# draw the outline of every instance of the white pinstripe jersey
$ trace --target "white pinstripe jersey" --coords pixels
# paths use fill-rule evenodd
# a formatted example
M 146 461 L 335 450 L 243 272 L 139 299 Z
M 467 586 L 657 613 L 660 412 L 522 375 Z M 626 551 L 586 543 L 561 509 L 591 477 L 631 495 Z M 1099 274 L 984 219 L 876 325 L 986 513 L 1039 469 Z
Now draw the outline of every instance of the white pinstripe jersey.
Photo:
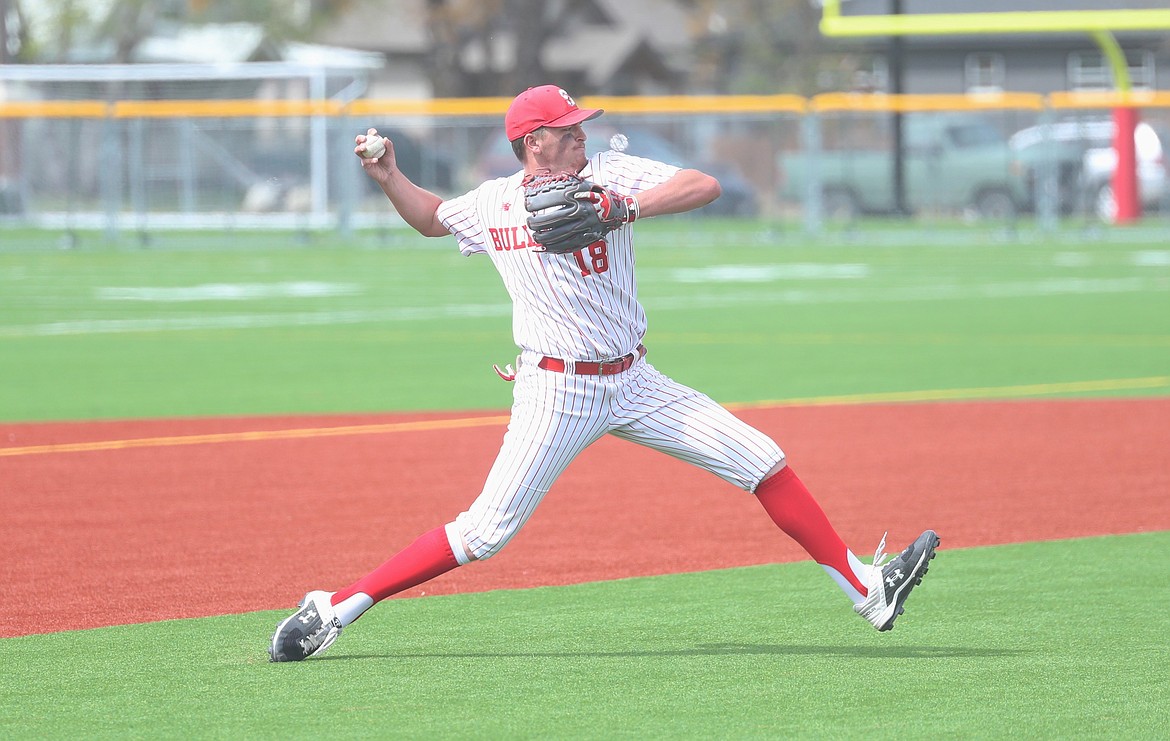
M 634 350 L 646 332 L 646 316 L 637 296 L 631 225 L 623 226 L 607 235 L 605 244 L 562 256 L 531 250 L 535 244 L 527 230 L 521 171 L 512 176 L 488 181 L 468 193 L 443 202 L 438 209 L 439 220 L 455 236 L 462 254 L 485 253 L 491 258 L 513 302 L 513 334 L 518 347 L 538 354 L 574 360 L 594 360 L 618 357 Z M 592 156 L 580 175 L 621 194 L 633 195 L 669 180 L 680 168 L 611 150 Z

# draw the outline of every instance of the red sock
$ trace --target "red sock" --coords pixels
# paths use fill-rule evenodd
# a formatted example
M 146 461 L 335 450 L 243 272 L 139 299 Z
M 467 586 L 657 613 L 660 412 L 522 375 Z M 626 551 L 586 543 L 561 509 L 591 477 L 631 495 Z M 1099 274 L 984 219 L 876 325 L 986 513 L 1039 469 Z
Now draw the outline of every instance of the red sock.
M 350 586 L 334 594 L 330 602 L 335 605 L 358 592 L 364 593 L 372 598 L 375 603 L 402 591 L 430 580 L 458 566 L 458 562 L 452 552 L 444 527 L 440 526 L 424 534 L 380 566 Z
M 848 580 L 863 596 L 867 594 L 867 587 L 858 578 L 851 567 L 848 558 L 849 550 L 829 521 L 823 510 L 791 468 L 787 466 L 761 483 L 756 490 L 756 496 L 776 525 L 805 549 L 816 562 L 825 567 L 834 569 Z

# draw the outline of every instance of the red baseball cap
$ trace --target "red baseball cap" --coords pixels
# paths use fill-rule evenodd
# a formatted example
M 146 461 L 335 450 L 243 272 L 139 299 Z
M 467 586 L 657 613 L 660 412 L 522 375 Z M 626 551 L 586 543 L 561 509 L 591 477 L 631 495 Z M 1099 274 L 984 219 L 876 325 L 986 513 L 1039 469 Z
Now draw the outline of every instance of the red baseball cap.
M 586 109 L 578 107 L 573 98 L 564 90 L 554 85 L 545 85 L 531 88 L 516 97 L 510 105 L 505 116 L 505 128 L 507 139 L 512 142 L 543 126 L 556 127 L 567 127 L 595 118 L 604 112 L 600 109 Z

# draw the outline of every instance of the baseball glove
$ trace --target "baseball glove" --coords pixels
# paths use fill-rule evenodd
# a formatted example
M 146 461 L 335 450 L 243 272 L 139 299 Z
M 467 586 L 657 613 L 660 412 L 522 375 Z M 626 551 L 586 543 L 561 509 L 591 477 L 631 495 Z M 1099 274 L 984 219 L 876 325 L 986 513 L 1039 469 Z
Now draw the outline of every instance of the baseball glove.
M 558 173 L 543 172 L 527 175 L 522 182 L 525 192 L 525 208 L 531 214 L 526 221 L 534 239 L 547 253 L 562 254 L 574 252 L 602 240 L 609 233 L 625 224 L 633 222 L 638 214 L 637 201 L 631 196 L 625 196 L 585 179 L 574 173 L 566 171 Z

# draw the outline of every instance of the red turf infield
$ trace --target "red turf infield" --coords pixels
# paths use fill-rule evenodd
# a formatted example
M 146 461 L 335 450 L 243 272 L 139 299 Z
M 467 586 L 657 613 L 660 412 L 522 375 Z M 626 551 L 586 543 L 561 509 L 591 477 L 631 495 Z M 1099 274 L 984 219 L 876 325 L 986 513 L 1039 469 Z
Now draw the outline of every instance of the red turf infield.
M 9 605 L 0 637 L 127 623 L 291 607 L 307 588 L 341 588 L 425 530 L 448 521 L 476 495 L 505 430 L 499 415 L 450 429 L 421 429 L 251 440 L 215 438 L 193 445 L 165 437 L 475 418 L 466 414 L 447 414 L 23 424 L 0 425 L 0 485 L 4 493 L 0 538 L 7 546 L 1 572 Z M 738 414 L 775 437 L 849 543 L 864 555 L 888 528 L 892 551 L 927 526 L 939 531 L 947 548 L 1104 534 L 1170 529 L 1170 398 L 797 407 L 745 410 Z M 615 439 L 604 439 L 574 463 L 521 534 L 498 557 L 448 574 L 406 595 L 433 594 L 560 584 L 804 559 L 803 552 L 774 528 L 752 498 L 687 465 Z M 47 452 L 43 445 L 147 439 L 147 447 L 89 445 L 75 452 Z

